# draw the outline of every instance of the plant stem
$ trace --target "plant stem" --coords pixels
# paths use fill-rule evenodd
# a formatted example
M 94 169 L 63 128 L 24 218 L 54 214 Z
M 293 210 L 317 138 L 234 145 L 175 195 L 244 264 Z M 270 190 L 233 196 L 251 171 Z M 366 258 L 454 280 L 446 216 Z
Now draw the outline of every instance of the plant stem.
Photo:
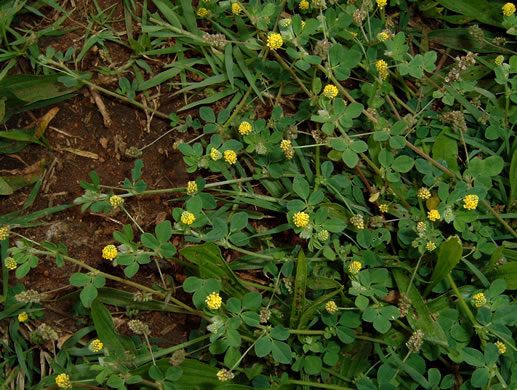
M 286 384 L 293 384 L 305 386 L 321 388 L 325 389 L 338 390 L 354 390 L 354 389 L 337 385 L 320 383 L 316 382 L 313 382 L 298 380 L 291 379 L 286 382 Z
M 447 277 L 452 289 L 457 297 L 460 304 L 463 308 L 470 320 L 473 326 L 475 327 L 479 326 L 479 325 L 473 314 L 463 298 L 462 294 L 461 293 L 455 283 L 450 273 L 449 273 Z M 482 343 L 486 344 L 485 340 L 481 339 Z

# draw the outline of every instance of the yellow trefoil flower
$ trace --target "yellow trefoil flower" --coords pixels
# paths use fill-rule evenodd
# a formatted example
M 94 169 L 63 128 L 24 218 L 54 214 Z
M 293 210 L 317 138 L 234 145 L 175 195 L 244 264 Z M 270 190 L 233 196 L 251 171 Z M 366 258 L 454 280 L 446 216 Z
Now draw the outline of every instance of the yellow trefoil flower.
M 226 369 L 223 368 L 218 371 L 217 374 L 216 373 L 218 379 L 223 382 L 226 381 L 230 380 L 234 378 L 234 374 L 230 371 Z
M 24 322 L 28 320 L 28 314 L 25 312 L 21 312 L 23 313 L 19 313 L 18 317 L 18 321 L 20 322 Z
M 485 293 L 480 292 L 480 293 L 475 294 L 472 298 L 474 302 L 474 305 L 479 308 L 479 307 L 484 306 L 487 302 L 486 298 L 484 294 Z
M 389 205 L 387 204 L 380 204 L 379 207 L 379 209 L 381 213 L 385 213 L 388 212 L 389 208 Z
M 495 342 L 495 344 L 497 346 L 499 354 L 504 354 L 506 351 L 506 347 L 504 343 L 500 341 Z
M 187 184 L 187 194 L 190 195 L 191 195 L 197 192 L 198 190 L 198 189 L 197 185 L 195 181 L 189 181 Z
M 236 3 L 232 3 L 231 9 L 232 7 L 232 13 L 235 15 L 239 15 L 243 10 L 240 4 Z
M 208 10 L 206 8 L 202 7 L 200 7 L 199 9 L 198 7 L 197 13 L 196 11 L 197 16 L 203 18 L 207 16 L 208 14 Z
M 124 203 L 124 199 L 121 197 L 117 195 L 114 195 L 110 197 L 109 200 L 110 205 L 114 208 L 116 208 L 120 206 Z
M 511 16 L 516 12 L 516 8 L 514 4 L 510 2 L 508 2 L 502 6 L 502 9 L 503 15 L 507 16 Z
M 249 134 L 252 130 L 252 126 L 249 122 L 245 121 L 244 121 L 240 123 L 238 130 L 241 135 L 245 135 Z
M 95 339 L 89 344 L 88 348 L 90 351 L 95 353 L 100 352 L 103 348 L 103 344 L 99 339 Z
M 377 4 L 379 8 L 384 8 L 387 4 L 387 0 L 376 0 Z
M 293 222 L 296 227 L 303 227 L 307 226 L 310 220 L 310 218 L 308 214 L 304 212 L 296 212 L 293 216 Z
M 418 191 L 417 193 L 417 197 L 423 200 L 426 200 L 430 198 L 431 196 L 431 194 L 429 190 L 425 187 L 421 187 Z
M 108 245 L 104 247 L 102 251 L 102 256 L 103 258 L 108 260 L 112 260 L 117 257 L 118 251 L 115 245 Z
M 338 94 L 339 93 L 337 88 L 335 85 L 329 84 L 324 87 L 323 93 L 326 97 L 330 99 L 334 99 Z
M 464 208 L 468 210 L 474 210 L 476 209 L 478 204 L 479 198 L 477 195 L 466 195 L 463 199 L 464 204 Z
M 385 61 L 381 59 L 376 62 L 376 68 L 382 80 L 385 80 L 388 76 L 388 65 Z
M 205 302 L 210 310 L 216 310 L 220 308 L 222 304 L 222 300 L 221 296 L 217 293 L 213 292 L 206 297 Z
M 277 33 L 272 33 L 268 35 L 267 40 L 267 47 L 273 50 L 279 49 L 283 44 L 283 40 L 281 35 Z
M 17 267 L 17 263 L 14 259 L 13 257 L 7 257 L 5 260 L 5 265 L 7 269 L 11 271 L 11 270 L 15 270 Z
M 362 267 L 362 266 L 361 262 L 357 261 L 353 261 L 349 266 L 348 269 L 350 273 L 350 274 L 354 275 L 358 274 Z
M 334 301 L 329 301 L 325 304 L 325 308 L 328 313 L 331 314 L 335 313 L 338 309 L 338 307 Z
M 388 38 L 389 40 L 389 34 L 385 32 L 381 32 L 377 34 L 377 39 L 381 42 L 383 42 L 387 40 Z
M 224 153 L 224 159 L 227 163 L 231 164 L 235 164 L 237 160 L 237 154 L 232 150 L 226 150 Z
M 72 383 L 71 385 L 70 377 L 66 374 L 62 373 L 64 374 L 61 374 L 57 375 L 55 381 L 56 381 L 56 385 L 60 388 L 72 388 Z
M 212 148 L 210 152 L 210 156 L 213 161 L 216 161 L 222 158 L 222 153 L 215 148 Z
M 10 227 L 7 225 L 5 225 L 0 227 L 0 241 L 1 241 L 8 238 L 10 230 Z
M 309 9 L 310 5 L 310 3 L 306 0 L 302 0 L 299 4 L 299 8 L 301 11 L 305 11 L 305 10 Z
M 434 251 L 432 250 L 436 249 L 436 244 L 432 241 L 428 241 L 426 245 L 426 250 L 430 251 Z
M 432 221 L 440 220 L 441 218 L 440 214 L 439 214 L 438 210 L 434 209 L 428 212 L 428 219 Z
M 181 216 L 181 222 L 187 225 L 191 225 L 196 220 L 195 215 L 187 211 L 184 211 Z

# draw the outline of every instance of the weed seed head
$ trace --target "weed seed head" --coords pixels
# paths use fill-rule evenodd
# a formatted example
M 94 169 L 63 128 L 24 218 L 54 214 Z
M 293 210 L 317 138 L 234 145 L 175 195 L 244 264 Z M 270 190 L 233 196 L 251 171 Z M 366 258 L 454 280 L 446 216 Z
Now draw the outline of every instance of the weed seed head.
M 118 251 L 115 245 L 110 244 L 110 245 L 105 246 L 102 251 L 102 256 L 103 258 L 111 261 L 112 260 L 116 258 L 118 254 Z
M 7 257 L 5 260 L 5 265 L 8 270 L 15 270 L 17 267 L 17 263 L 14 259 L 13 257 Z
M 388 64 L 383 60 L 378 60 L 376 63 L 376 68 L 382 80 L 385 80 L 388 76 Z
M 358 230 L 361 230 L 365 228 L 363 216 L 359 214 L 355 215 L 350 218 L 350 223 L 355 226 Z
M 308 225 L 310 218 L 308 214 L 304 212 L 296 212 L 293 216 L 293 222 L 295 226 L 300 228 Z
M 477 195 L 466 195 L 463 199 L 464 204 L 464 208 L 468 210 L 474 210 L 476 209 L 478 204 L 479 198 Z
M 338 94 L 338 90 L 337 87 L 331 84 L 329 84 L 324 87 L 323 93 L 326 97 L 330 99 L 334 99 Z
M 436 249 L 436 244 L 432 241 L 428 241 L 426 245 L 426 250 L 429 251 L 434 251 L 432 250 Z
M 474 294 L 472 298 L 475 306 L 478 307 L 478 308 L 483 306 L 486 305 L 487 301 L 485 296 L 484 293 L 480 292 L 481 293 Z
M 65 373 L 57 375 L 55 381 L 58 388 L 68 388 L 68 389 L 72 388 L 72 383 L 71 385 L 70 377 L 66 374 Z
M 440 214 L 439 214 L 438 210 L 434 209 L 433 209 L 428 212 L 428 219 L 432 221 L 440 220 L 441 218 Z
M 498 55 L 494 61 L 497 66 L 501 66 L 503 64 L 504 60 L 504 56 L 502 55 Z
M 265 307 L 263 307 L 260 312 L 259 315 L 260 319 L 260 323 L 266 323 L 269 321 L 271 314 L 271 310 Z
M 143 335 L 148 335 L 150 334 L 150 330 L 148 325 L 139 320 L 132 320 L 128 322 L 129 329 L 130 328 L 134 333 L 138 334 Z
M 217 373 L 217 378 L 221 381 L 228 381 L 234 378 L 234 374 L 230 371 L 226 369 L 222 368 L 224 369 L 220 369 Z
M 196 219 L 194 215 L 194 214 L 191 213 L 187 211 L 184 211 L 181 216 L 181 222 L 187 225 L 189 225 L 193 224 Z
M 213 292 L 206 297 L 205 302 L 210 310 L 216 310 L 220 308 L 222 304 L 222 299 L 220 295 L 216 292 Z
M 423 343 L 424 332 L 423 331 L 419 329 L 419 330 L 415 331 L 410 338 L 406 343 L 406 345 L 411 352 L 416 353 L 419 351 Z
M 516 12 L 516 8 L 514 4 L 510 2 L 508 2 L 502 6 L 502 12 L 504 16 L 511 16 Z
M 328 230 L 322 230 L 318 232 L 317 237 L 319 241 L 324 241 L 328 240 L 329 236 L 329 234 Z
M 16 301 L 26 303 L 40 303 L 41 299 L 41 297 L 39 293 L 35 290 L 30 289 L 20 293 L 16 295 L 15 296 Z
M 498 341 L 494 343 L 497 346 L 499 354 L 504 354 L 506 351 L 506 347 L 504 343 L 500 341 Z
M 277 33 L 272 33 L 268 35 L 267 40 L 267 47 L 272 50 L 276 50 L 280 48 L 283 44 L 283 40 L 281 35 Z
M 238 130 L 241 135 L 245 135 L 249 134 L 252 130 L 252 126 L 249 122 L 245 121 L 244 121 L 240 123 Z
M 389 39 L 389 34 L 383 31 L 383 32 L 378 33 L 377 36 L 378 41 L 383 42 Z
M 328 313 L 331 314 L 335 313 L 338 309 L 338 307 L 334 301 L 329 301 L 325 304 L 325 308 Z
M 389 208 L 389 205 L 384 203 L 379 205 L 379 209 L 381 213 L 385 213 L 388 212 Z
M 231 165 L 235 164 L 237 160 L 237 153 L 232 150 L 226 150 L 224 153 L 224 160 Z

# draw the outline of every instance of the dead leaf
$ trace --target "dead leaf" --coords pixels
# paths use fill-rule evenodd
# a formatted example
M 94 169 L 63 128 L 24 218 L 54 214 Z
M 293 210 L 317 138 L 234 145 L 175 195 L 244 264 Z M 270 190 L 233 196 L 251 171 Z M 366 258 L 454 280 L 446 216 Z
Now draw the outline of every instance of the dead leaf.
M 39 119 L 36 132 L 35 133 L 35 137 L 39 139 L 44 133 L 49 123 L 56 115 L 59 111 L 59 107 L 55 107 L 50 110 L 42 117 Z
M 61 150 L 69 152 L 77 155 L 83 157 L 93 159 L 98 159 L 99 157 L 96 153 L 90 152 L 72 148 L 64 147 L 62 147 Z

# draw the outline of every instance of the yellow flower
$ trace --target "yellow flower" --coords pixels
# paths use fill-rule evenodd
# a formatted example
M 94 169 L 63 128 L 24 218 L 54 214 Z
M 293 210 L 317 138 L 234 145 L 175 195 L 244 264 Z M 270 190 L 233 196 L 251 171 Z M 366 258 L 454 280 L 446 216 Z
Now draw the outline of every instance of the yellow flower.
M 117 257 L 118 252 L 116 247 L 114 246 L 116 245 L 108 245 L 104 247 L 102 251 L 102 257 L 108 260 L 112 260 Z
M 441 218 L 440 214 L 439 214 L 438 210 L 434 209 L 433 209 L 428 212 L 428 219 L 432 221 L 440 220 Z
M 376 0 L 377 4 L 379 7 L 380 8 L 384 8 L 387 4 L 387 0 Z
M 436 244 L 432 241 L 428 241 L 426 245 L 426 250 L 430 251 L 434 251 L 432 250 L 436 249 Z
M 418 233 L 422 233 L 426 231 L 426 226 L 425 222 L 421 222 L 423 221 L 417 223 L 416 229 Z
M 480 307 L 485 305 L 487 302 L 484 293 L 480 292 L 480 293 L 475 294 L 472 298 L 476 307 Z
M 309 2 L 306 0 L 302 0 L 299 4 L 299 9 L 303 11 L 307 10 L 310 6 Z
M 388 212 L 389 208 L 389 205 L 387 204 L 380 204 L 379 207 L 380 212 L 384 213 Z
M 352 261 L 354 262 L 350 263 L 348 270 L 349 270 L 350 274 L 354 275 L 358 274 L 362 267 L 362 266 L 361 262 L 357 261 Z
M 20 322 L 24 322 L 28 320 L 28 314 L 25 312 L 23 312 L 18 315 L 18 321 Z
M 223 368 L 218 371 L 217 374 L 216 374 L 219 380 L 224 382 L 230 380 L 234 378 L 234 374 L 230 371 L 226 369 Z
M 516 8 L 514 4 L 510 2 L 508 2 L 502 6 L 502 9 L 503 15 L 507 16 L 511 16 L 516 12 Z
M 323 91 L 323 94 L 327 97 L 331 99 L 333 99 L 338 95 L 338 91 L 337 87 L 331 84 L 327 84 L 329 85 L 326 85 Z
M 246 121 L 242 121 L 244 122 L 241 122 L 238 129 L 240 134 L 242 135 L 246 135 L 250 133 L 252 131 L 252 127 L 250 123 Z
M 388 64 L 383 60 L 378 60 L 376 63 L 376 68 L 380 76 L 383 80 L 387 78 L 388 74 Z
M 8 270 L 15 270 L 17 267 L 17 263 L 14 259 L 13 257 L 7 257 L 5 260 L 5 265 Z
M 10 227 L 7 225 L 5 225 L 0 227 L 0 241 L 1 241 L 8 238 L 10 230 Z
M 429 190 L 425 187 L 422 187 L 418 190 L 417 197 L 423 200 L 426 200 L 430 198 L 431 196 L 431 194 Z
M 202 7 L 201 7 L 199 8 L 198 9 L 196 13 L 197 15 L 198 16 L 202 18 L 206 17 L 208 14 L 208 10 L 206 8 Z
M 227 163 L 231 164 L 235 164 L 237 160 L 237 154 L 232 150 L 226 150 L 224 153 L 224 159 Z
M 95 339 L 89 344 L 88 348 L 90 351 L 95 353 L 100 352 L 103 348 L 103 344 L 99 339 Z
M 468 210 L 474 210 L 476 209 L 478 204 L 479 198 L 477 195 L 466 195 L 463 199 L 464 204 L 464 208 Z
M 495 344 L 497 347 L 500 354 L 504 354 L 506 351 L 506 347 L 504 343 L 500 341 L 495 342 Z
M 212 148 L 210 152 L 210 157 L 211 157 L 213 161 L 216 161 L 223 157 L 222 156 L 221 152 L 219 152 L 216 148 Z
M 357 214 L 357 215 L 352 216 L 350 219 L 350 223 L 355 226 L 358 230 L 361 230 L 365 228 L 364 224 L 364 220 L 362 215 Z
M 181 222 L 187 225 L 191 225 L 196 220 L 195 215 L 187 211 L 184 211 L 181 216 Z
M 326 241 L 329 237 L 329 233 L 327 229 L 326 231 L 325 229 L 318 232 L 317 235 L 318 240 L 322 241 Z
M 70 377 L 66 374 L 62 373 L 64 374 L 61 374 L 57 375 L 55 380 L 58 387 L 61 388 L 72 388 L 72 383 L 71 385 Z
M 267 40 L 267 47 L 273 50 L 279 49 L 283 44 L 283 40 L 281 35 L 277 33 L 272 33 L 268 35 Z
M 239 3 L 232 3 L 232 13 L 235 15 L 239 15 L 243 10 Z
M 335 302 L 333 301 L 329 301 L 325 304 L 325 308 L 328 313 L 331 314 L 335 313 L 338 309 L 338 308 Z
M 293 216 L 293 222 L 296 227 L 304 227 L 308 225 L 310 218 L 308 214 L 304 212 L 296 212 Z
M 280 144 L 280 147 L 284 152 L 292 148 L 292 144 L 290 140 L 282 140 Z
M 221 296 L 217 293 L 213 292 L 206 297 L 205 302 L 210 310 L 216 310 L 220 308 L 222 304 L 222 300 Z
M 117 195 L 114 195 L 110 197 L 109 200 L 110 205 L 114 208 L 116 208 L 122 205 L 124 202 L 123 198 Z
M 385 32 L 381 32 L 377 34 L 377 39 L 381 42 L 383 42 L 387 40 L 388 38 L 389 40 L 389 34 Z
M 197 185 L 195 181 L 189 181 L 187 184 L 187 194 L 190 195 L 191 195 L 197 192 L 198 190 L 198 189 Z

